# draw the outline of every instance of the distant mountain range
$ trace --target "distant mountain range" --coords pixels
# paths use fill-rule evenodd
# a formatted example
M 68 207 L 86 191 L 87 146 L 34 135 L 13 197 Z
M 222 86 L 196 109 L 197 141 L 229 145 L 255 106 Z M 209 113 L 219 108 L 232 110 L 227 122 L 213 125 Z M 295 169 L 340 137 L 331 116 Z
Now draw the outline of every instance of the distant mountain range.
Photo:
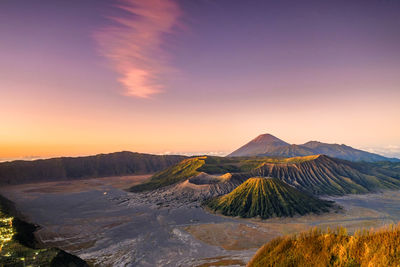
M 272 157 L 260 156 L 259 152 L 269 150 L 271 154 L 275 145 L 280 148 L 285 147 L 290 151 L 293 147 L 272 136 L 268 135 L 257 138 L 244 148 L 251 149 L 259 156 L 245 157 L 222 157 L 210 156 L 190 157 L 170 155 L 155 155 L 127 152 L 121 152 L 84 157 L 70 158 L 59 158 L 31 161 L 19 161 L 0 163 L 0 185 L 73 180 L 91 178 L 155 173 L 151 178 L 143 183 L 130 188 L 130 192 L 159 195 L 161 201 L 206 201 L 216 197 L 227 196 L 211 208 L 228 215 L 248 217 L 259 216 L 264 218 L 323 211 L 327 206 L 322 202 L 309 198 L 304 195 L 340 195 L 376 192 L 389 189 L 400 190 L 400 163 L 387 161 L 373 162 L 354 162 L 319 154 L 299 157 Z M 251 177 L 270 177 L 274 180 L 252 180 L 246 182 Z M 279 190 L 272 194 L 263 191 L 272 189 Z M 252 200 L 241 198 L 242 194 L 251 196 Z M 315 142 L 307 144 L 311 147 L 315 146 Z M 240 186 L 240 191 L 233 191 Z M 242 202 L 246 206 L 239 206 Z M 254 145 L 261 143 L 261 146 Z
M 0 163 L 0 185 L 11 184 L 19 184 L 92 178 L 116 176 L 149 174 L 157 173 L 148 181 L 130 189 L 135 192 L 152 190 L 182 182 L 201 173 L 214 175 L 233 174 L 234 179 L 229 180 L 229 183 L 219 183 L 209 187 L 216 192 L 223 192 L 252 176 L 269 176 L 280 179 L 300 189 L 313 194 L 335 194 L 362 193 L 374 191 L 379 188 L 398 188 L 400 160 L 387 158 L 379 155 L 355 149 L 345 145 L 327 144 L 314 141 L 299 145 L 291 145 L 269 134 L 259 136 L 226 157 L 205 156 L 201 157 L 189 157 L 177 155 L 154 155 L 131 152 L 127 151 L 83 157 L 66 157 L 29 161 L 16 161 Z M 359 161 L 364 163 L 354 164 L 348 161 Z M 206 193 L 202 195 L 215 195 Z
M 328 156 L 351 161 L 359 161 L 372 162 L 385 161 L 400 162 L 400 159 L 394 158 L 389 158 L 376 154 L 356 149 L 346 145 L 333 144 L 329 144 L 316 141 L 311 141 L 300 145 L 290 144 L 270 134 L 262 134 L 228 155 L 228 157 L 240 157 L 259 156 L 282 157 L 293 157 L 323 154 Z
M 19 184 L 52 181 L 68 180 L 89 178 L 144 174 L 154 173 L 165 169 L 181 161 L 186 158 L 185 156 L 171 155 L 156 155 L 137 153 L 124 151 L 114 153 L 97 155 L 84 157 L 64 157 L 31 161 L 16 161 L 0 163 L 0 184 Z

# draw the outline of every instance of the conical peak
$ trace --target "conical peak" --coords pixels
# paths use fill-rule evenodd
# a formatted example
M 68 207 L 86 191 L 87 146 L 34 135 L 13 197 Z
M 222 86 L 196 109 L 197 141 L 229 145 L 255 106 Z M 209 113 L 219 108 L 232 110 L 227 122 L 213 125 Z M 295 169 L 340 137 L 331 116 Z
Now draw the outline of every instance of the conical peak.
M 262 134 L 256 137 L 256 138 L 252 140 L 252 142 L 261 143 L 274 143 L 279 142 L 284 144 L 288 144 L 287 143 L 280 139 L 270 134 Z

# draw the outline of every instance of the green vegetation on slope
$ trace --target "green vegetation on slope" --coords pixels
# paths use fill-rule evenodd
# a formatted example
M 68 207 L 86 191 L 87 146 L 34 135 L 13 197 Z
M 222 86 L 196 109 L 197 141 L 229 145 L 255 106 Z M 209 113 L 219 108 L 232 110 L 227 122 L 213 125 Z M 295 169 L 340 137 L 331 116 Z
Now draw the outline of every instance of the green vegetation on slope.
M 276 163 L 274 164 L 283 163 L 299 163 L 316 159 L 320 155 L 311 155 L 313 156 L 295 157 L 290 158 L 274 157 L 225 157 L 207 156 L 205 159 L 205 164 L 198 169 L 198 171 L 207 173 L 212 174 L 223 174 L 228 172 L 233 173 L 248 172 L 258 168 L 262 166 L 266 163 Z
M 376 170 L 379 173 L 399 179 L 400 179 L 400 162 L 391 162 L 383 161 L 385 162 L 381 162 L 366 164 L 366 163 L 359 166 L 359 167 L 361 170 L 367 168 Z
M 320 195 L 336 195 L 353 194 L 373 192 L 382 189 L 400 189 L 400 169 L 396 163 L 357 163 L 333 158 L 323 155 L 312 155 L 310 156 L 288 158 L 260 157 L 224 157 L 206 156 L 187 159 L 153 176 L 150 181 L 144 184 L 133 187 L 132 191 L 136 192 L 155 189 L 168 185 L 179 182 L 198 174 L 200 172 L 204 172 L 208 174 L 219 174 L 231 173 L 241 180 L 245 180 L 250 177 L 260 176 L 262 177 L 266 176 L 276 178 L 303 191 L 313 194 Z
M 263 218 L 290 216 L 298 214 L 303 215 L 312 212 L 314 213 L 327 212 L 332 205 L 331 202 L 326 201 L 315 198 L 298 190 L 275 178 L 250 178 L 230 193 L 207 202 L 207 206 L 213 210 L 220 212 L 224 215 L 231 216 L 238 216 L 246 218 L 259 216 Z
M 263 166 L 263 164 L 267 162 L 272 163 L 277 163 L 300 162 L 313 159 L 318 156 L 301 157 L 295 158 L 259 158 L 255 157 L 251 158 L 231 158 L 211 156 L 202 156 L 182 160 L 182 161 L 177 164 L 159 172 L 152 176 L 150 180 L 142 184 L 134 186 L 129 190 L 133 192 L 139 192 L 152 190 L 180 182 L 192 177 L 202 172 L 210 174 L 243 173 L 243 177 L 249 177 L 250 173 L 245 173 L 247 172 Z
M 207 156 L 205 159 L 205 164 L 201 166 L 198 170 L 200 172 L 205 172 L 209 174 L 216 174 L 233 173 L 240 172 L 242 171 L 240 167 L 240 160 L 235 159 L 231 158 L 221 157 L 211 156 Z
M 38 244 L 35 242 L 33 232 L 36 228 L 36 227 L 8 214 L 10 207 L 10 202 L 6 199 L 0 196 L 0 266 L 55 266 L 60 267 L 67 266 L 71 267 L 88 266 L 86 262 L 75 256 L 55 248 L 45 249 L 36 249 L 32 247 Z
M 198 157 L 186 159 L 175 165 L 153 175 L 150 180 L 142 184 L 137 185 L 130 188 L 130 192 L 139 192 L 157 189 L 166 186 L 174 184 L 178 182 L 183 181 L 195 175 L 199 174 L 198 169 L 205 164 L 206 157 Z
M 303 157 L 301 158 L 308 158 L 309 160 L 294 162 L 273 164 L 266 162 L 261 165 L 255 173 L 262 173 L 263 176 L 269 176 L 277 178 L 283 181 L 311 194 L 322 195 L 336 195 L 353 194 L 373 192 L 382 189 L 400 189 L 400 180 L 395 176 L 395 172 L 390 172 L 381 168 L 375 164 L 369 163 L 356 163 L 333 158 L 323 155 Z
M 240 173 L 246 178 L 251 176 L 251 171 L 261 167 L 266 163 L 296 163 L 314 159 L 318 156 L 288 158 L 248 157 L 244 158 L 236 157 L 231 158 L 211 156 L 202 156 L 182 160 L 181 162 L 172 166 L 153 175 L 149 181 L 131 188 L 130 191 L 134 192 L 138 192 L 152 190 L 183 181 L 202 172 L 210 174 Z
M 242 158 L 238 158 L 240 159 L 239 163 L 241 171 L 246 172 L 254 171 L 258 171 L 257 169 L 261 168 L 262 167 L 266 164 L 289 164 L 300 163 L 308 161 L 314 160 L 320 156 L 321 155 L 311 155 L 313 156 L 293 157 L 289 158 L 275 157 L 260 157 Z
M 376 231 L 364 231 L 355 233 L 353 236 L 348 235 L 346 229 L 340 227 L 335 231 L 328 230 L 324 232 L 318 229 L 313 229 L 308 232 L 297 235 L 281 237 L 275 239 L 261 247 L 247 266 L 252 267 L 279 266 L 298 266 L 302 267 L 311 266 L 393 266 L 399 266 L 400 260 L 400 227 L 398 226 Z

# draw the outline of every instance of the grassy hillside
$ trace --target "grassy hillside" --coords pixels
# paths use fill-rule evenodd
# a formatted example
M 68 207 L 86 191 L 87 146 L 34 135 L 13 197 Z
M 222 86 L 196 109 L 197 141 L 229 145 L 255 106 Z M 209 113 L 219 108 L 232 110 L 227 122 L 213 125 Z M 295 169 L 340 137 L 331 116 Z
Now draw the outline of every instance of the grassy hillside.
M 205 172 L 211 174 L 215 174 L 234 173 L 241 172 L 240 160 L 232 158 L 220 157 L 212 156 L 208 156 L 203 160 L 205 160 L 205 164 L 201 166 L 198 170 L 200 172 Z
M 223 157 L 209 156 L 205 157 L 205 164 L 200 167 L 197 171 L 205 172 L 211 174 L 221 174 L 229 172 L 232 173 L 239 173 L 248 172 L 256 169 L 262 166 L 266 163 L 299 163 L 315 159 L 319 157 L 319 155 L 310 155 L 312 156 L 296 157 L 289 158 L 279 157 Z
M 0 163 L 0 184 L 18 184 L 39 182 L 99 177 L 117 176 L 137 174 L 142 174 L 153 173 L 164 169 L 179 162 L 185 158 L 184 156 L 164 155 L 155 155 L 127 152 L 117 152 L 108 154 L 101 154 L 93 156 L 83 157 L 67 157 L 30 161 L 17 161 Z
M 220 212 L 224 215 L 231 216 L 238 216 L 246 218 L 259 216 L 263 218 L 290 216 L 298 214 L 303 215 L 312 212 L 314 213 L 327 212 L 332 204 L 329 202 L 315 198 L 296 189 L 275 178 L 250 178 L 228 194 L 207 202 L 207 206 L 213 210 Z
M 9 201 L 0 196 L 0 266 L 44 266 L 65 267 L 69 266 L 74 267 L 80 267 L 89 266 L 86 262 L 77 257 L 56 248 L 44 249 L 38 249 L 34 248 L 37 244 L 34 238 L 33 231 L 35 231 L 36 227 L 17 218 L 9 214 L 9 213 L 12 208 Z
M 356 163 L 328 157 L 323 155 L 312 155 L 310 156 L 286 158 L 276 157 L 220 157 L 208 156 L 186 159 L 175 165 L 154 175 L 149 182 L 133 187 L 132 191 L 136 192 L 155 189 L 168 185 L 179 182 L 198 174 L 200 172 L 219 175 L 227 173 L 235 174 L 235 177 L 242 177 L 238 180 L 245 180 L 250 177 L 259 176 L 265 176 L 277 178 L 301 190 L 311 194 L 324 195 L 338 195 L 373 192 L 382 189 L 400 189 L 400 170 L 397 163 Z
M 265 162 L 252 172 L 256 173 L 262 173 L 263 176 L 268 176 L 275 177 L 302 190 L 306 191 L 312 194 L 323 195 L 338 195 L 362 193 L 373 192 L 382 189 L 400 189 L 400 181 L 396 175 L 396 171 L 392 170 L 388 171 L 381 168 L 378 165 L 370 163 L 356 163 L 328 157 L 323 155 L 303 157 L 301 159 L 308 159 L 302 161 L 282 163 L 273 163 Z
M 400 163 L 398 162 L 390 162 L 384 161 L 386 162 L 381 162 L 366 164 L 362 164 L 355 167 L 359 168 L 362 172 L 363 169 L 373 169 L 377 173 L 384 174 L 382 175 L 390 176 L 395 178 L 400 179 Z
M 399 266 L 400 260 L 400 227 L 399 226 L 375 231 L 364 231 L 356 233 L 352 236 L 348 235 L 343 227 L 335 231 L 328 230 L 324 232 L 318 229 L 314 229 L 308 232 L 297 235 L 281 237 L 271 241 L 262 247 L 248 264 L 249 267 L 282 266 L 360 266 Z
M 198 169 L 205 164 L 206 157 L 198 157 L 186 159 L 179 163 L 153 175 L 150 180 L 142 184 L 137 185 L 130 188 L 130 192 L 139 192 L 151 190 L 174 184 L 178 182 L 183 181 L 195 175 L 199 174 Z
M 294 158 L 290 159 L 284 158 L 259 158 L 255 157 L 251 158 L 231 158 L 211 156 L 201 156 L 203 157 L 198 157 L 186 159 L 170 167 L 155 174 L 149 181 L 131 188 L 130 191 L 134 192 L 138 192 L 156 189 L 165 186 L 180 182 L 199 174 L 200 172 L 204 172 L 208 174 L 213 174 L 238 173 L 243 175 L 241 176 L 248 178 L 251 174 L 247 172 L 261 166 L 266 162 L 296 162 L 304 160 L 300 158 Z

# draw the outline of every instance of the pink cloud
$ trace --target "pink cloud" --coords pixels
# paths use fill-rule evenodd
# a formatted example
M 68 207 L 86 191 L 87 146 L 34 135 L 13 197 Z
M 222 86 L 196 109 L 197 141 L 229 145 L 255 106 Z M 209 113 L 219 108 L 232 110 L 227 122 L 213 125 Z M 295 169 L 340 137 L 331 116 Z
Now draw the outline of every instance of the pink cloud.
M 174 27 L 177 26 L 181 12 L 178 5 L 171 0 L 121 0 L 116 7 L 127 13 L 122 17 L 111 17 L 114 25 L 105 28 L 96 33 L 95 37 L 99 45 L 102 55 L 108 58 L 116 72 L 120 75 L 118 80 L 124 88 L 124 94 L 131 96 L 143 98 L 147 98 L 162 91 L 163 86 L 160 80 L 161 75 L 172 69 L 168 64 L 167 60 L 167 56 L 161 48 L 163 41 L 163 34 L 172 32 Z

